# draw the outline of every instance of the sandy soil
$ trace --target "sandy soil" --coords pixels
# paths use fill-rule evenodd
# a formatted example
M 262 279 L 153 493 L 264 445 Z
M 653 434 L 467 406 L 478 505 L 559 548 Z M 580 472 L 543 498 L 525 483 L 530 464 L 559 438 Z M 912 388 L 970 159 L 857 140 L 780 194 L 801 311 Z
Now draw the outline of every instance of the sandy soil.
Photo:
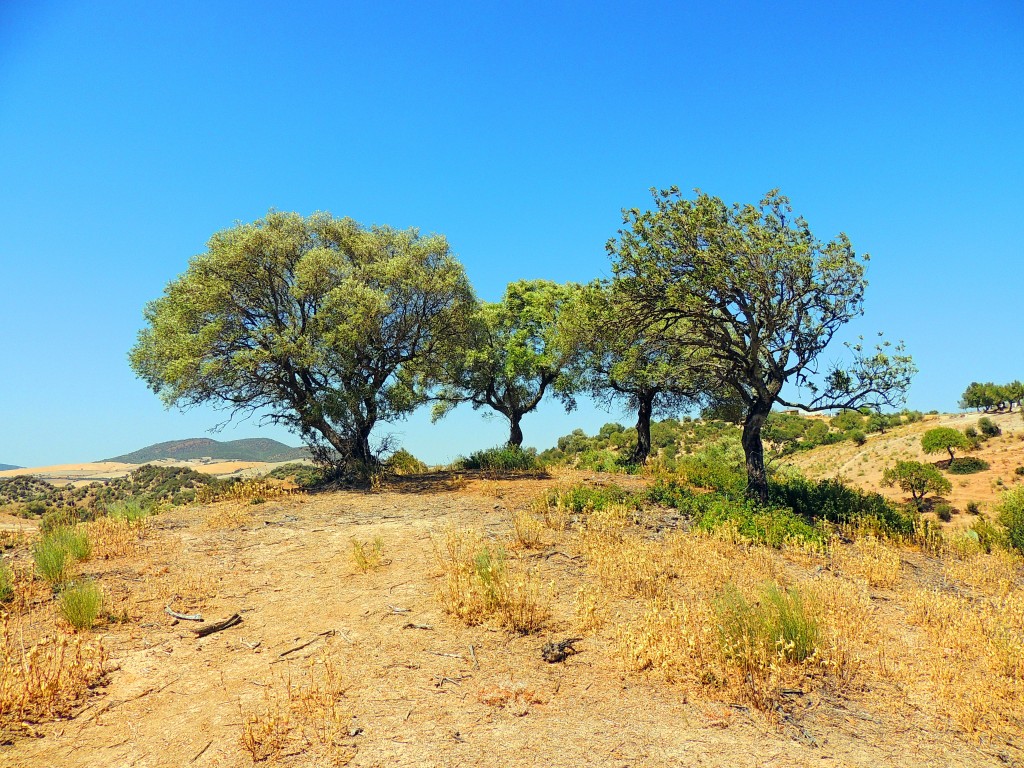
M 969 742 L 942 730 L 913 703 L 871 705 L 872 692 L 850 699 L 814 694 L 801 702 L 799 719 L 782 726 L 747 708 L 708 700 L 689 701 L 677 688 L 641 674 L 625 674 L 606 637 L 585 637 L 579 654 L 560 664 L 545 664 L 539 654 L 544 643 L 573 633 L 571 590 L 582 566 L 565 541 L 528 556 L 557 593 L 555 617 L 540 635 L 520 637 L 483 626 L 466 627 L 442 613 L 434 594 L 438 577 L 431 538 L 451 525 L 508 535 L 511 513 L 557 480 L 465 480 L 437 477 L 425 482 L 411 481 L 378 493 L 335 493 L 241 508 L 222 505 L 161 514 L 138 556 L 85 563 L 133 620 L 100 628 L 118 669 L 71 720 L 39 728 L 40 739 L 19 738 L 0 749 L 0 764 L 14 768 L 249 766 L 253 761 L 240 745 L 243 714 L 286 680 L 301 681 L 312 664 L 329 656 L 339 662 L 347 685 L 344 701 L 353 714 L 350 742 L 353 766 L 951 766 L 1012 764 L 1020 756 Z M 200 611 L 210 620 L 241 613 L 242 625 L 200 640 L 162 611 L 169 594 L 179 611 Z M 368 541 L 377 535 L 384 541 L 385 566 L 367 573 L 358 572 L 351 559 L 352 539 Z M 528 702 L 514 707 L 492 703 L 493 690 L 529 690 Z M 303 754 L 282 757 L 285 766 L 311 765 Z

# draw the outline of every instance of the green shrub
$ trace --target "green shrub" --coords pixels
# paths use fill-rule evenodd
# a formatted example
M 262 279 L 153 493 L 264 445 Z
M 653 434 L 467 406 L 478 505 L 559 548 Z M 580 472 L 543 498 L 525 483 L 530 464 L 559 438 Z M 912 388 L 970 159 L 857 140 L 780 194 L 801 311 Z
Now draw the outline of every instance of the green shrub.
M 6 562 L 0 561 L 0 603 L 8 603 L 14 596 L 14 579 L 12 571 Z
M 792 509 L 795 513 L 808 520 L 825 520 L 832 523 L 857 525 L 872 528 L 887 535 L 908 536 L 914 533 L 916 516 L 904 510 L 880 494 L 852 488 L 835 479 L 816 481 L 797 475 L 771 482 L 769 486 L 769 496 L 771 503 Z
M 37 572 L 47 581 L 55 585 L 63 582 L 66 577 L 70 562 L 70 555 L 66 548 L 58 541 L 45 535 L 33 546 L 32 553 Z
M 283 480 L 290 480 L 301 488 L 313 488 L 320 484 L 324 481 L 324 474 L 322 470 L 314 465 L 298 462 L 291 462 L 276 467 L 268 473 L 267 477 Z
M 692 518 L 695 527 L 701 530 L 711 531 L 724 526 L 732 526 L 738 534 L 748 539 L 775 547 L 794 541 L 821 545 L 825 540 L 825 532 L 789 508 L 769 505 L 765 506 L 744 498 L 734 498 L 718 493 L 696 493 L 685 485 L 675 480 L 660 480 L 649 488 L 647 496 L 650 501 L 673 507 Z
M 1024 486 L 1004 492 L 996 508 L 998 522 L 1006 528 L 1006 540 L 1009 546 L 1024 554 Z
M 145 518 L 151 514 L 152 507 L 137 499 L 124 499 L 126 500 L 117 501 L 106 505 L 106 512 L 109 517 L 116 520 L 122 520 L 129 523 L 135 523 Z
M 969 501 L 966 505 L 966 510 L 969 514 L 974 515 L 980 515 L 980 507 L 977 501 Z
M 952 474 L 962 475 L 975 473 L 989 469 L 989 464 L 980 458 L 969 456 L 955 459 L 951 461 L 948 467 L 948 471 Z
M 1002 434 L 1001 428 L 997 425 L 988 417 L 982 417 L 978 422 L 978 427 L 983 435 L 990 438 L 998 436 Z
M 518 471 L 538 469 L 538 465 L 536 451 L 513 446 L 502 446 L 472 453 L 469 457 L 463 457 L 455 461 L 455 468 L 481 470 Z
M 92 548 L 87 531 L 82 528 L 63 527 L 55 529 L 46 535 L 69 553 L 77 562 L 86 560 L 91 556 Z
M 953 509 L 950 504 L 943 503 L 936 506 L 934 510 L 939 520 L 943 522 L 950 522 L 953 514 Z
M 813 656 L 819 644 L 820 634 L 817 620 L 806 604 L 800 592 L 794 587 L 783 592 L 774 582 L 762 587 L 760 600 L 752 605 L 732 585 L 728 585 L 716 603 L 720 631 L 726 656 L 740 661 L 759 660 L 763 663 L 771 658 L 779 658 L 790 662 L 799 663 Z
M 71 527 L 77 524 L 80 520 L 78 515 L 74 509 L 54 509 L 45 513 L 40 520 L 40 532 L 46 534 L 58 529 L 63 528 Z
M 547 503 L 553 506 L 557 506 L 572 512 L 601 511 L 615 505 L 625 505 L 639 508 L 640 499 L 628 491 L 616 485 L 597 487 L 580 484 L 576 484 L 565 488 L 554 488 L 547 491 L 546 498 Z
M 62 616 L 76 629 L 91 629 L 100 612 L 103 602 L 103 593 L 93 580 L 87 580 L 68 586 L 62 590 L 59 600 L 59 609 Z
M 995 548 L 1009 548 L 1009 543 L 1006 531 L 1002 528 L 995 525 L 984 517 L 979 517 L 974 522 L 969 530 L 977 536 L 979 544 L 985 552 L 990 552 Z
M 1020 476 L 1024 476 L 1024 466 L 1017 466 L 1014 471 L 1014 474 Z
M 395 452 L 386 460 L 385 465 L 386 470 L 397 475 L 413 475 L 426 473 L 429 469 L 427 465 L 405 449 L 400 449 Z
M 973 441 L 977 439 L 980 435 L 976 427 L 972 425 L 968 425 L 964 430 L 965 436 Z
M 867 437 L 863 431 L 859 430 L 855 430 L 849 433 L 850 438 L 856 445 L 860 446 L 864 445 L 867 441 Z
M 30 517 L 38 517 L 42 516 L 46 513 L 48 508 L 45 502 L 40 500 L 34 500 L 28 502 L 23 506 L 22 510 L 25 516 Z

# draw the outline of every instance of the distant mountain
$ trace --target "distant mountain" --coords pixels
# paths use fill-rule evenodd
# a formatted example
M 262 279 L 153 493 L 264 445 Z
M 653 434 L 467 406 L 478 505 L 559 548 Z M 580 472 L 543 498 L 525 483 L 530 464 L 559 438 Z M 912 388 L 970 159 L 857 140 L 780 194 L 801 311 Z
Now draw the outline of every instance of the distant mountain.
M 0 471 L 4 471 L 16 469 L 20 469 L 23 468 L 17 465 L 0 464 Z
M 155 444 L 124 455 L 109 458 L 102 461 L 142 464 L 162 459 L 187 460 L 206 458 L 225 460 L 271 462 L 292 461 L 310 457 L 306 448 L 294 448 L 272 439 L 264 438 L 243 439 L 223 442 L 207 438 L 192 438 Z

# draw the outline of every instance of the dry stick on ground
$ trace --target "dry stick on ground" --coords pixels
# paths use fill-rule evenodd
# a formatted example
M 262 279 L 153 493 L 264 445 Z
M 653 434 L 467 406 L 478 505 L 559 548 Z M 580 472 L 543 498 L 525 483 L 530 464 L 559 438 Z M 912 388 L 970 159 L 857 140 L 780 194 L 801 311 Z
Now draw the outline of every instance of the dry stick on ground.
M 402 629 L 434 630 L 434 627 L 430 625 L 410 623 L 403 625 Z
M 186 614 L 180 613 L 171 609 L 170 605 L 166 605 L 164 611 L 169 615 L 176 619 L 190 621 L 197 621 L 202 622 L 204 620 L 201 614 Z
M 234 626 L 242 622 L 242 618 L 237 612 L 223 621 L 213 623 L 204 627 L 191 629 L 200 638 L 226 629 Z
M 279 658 L 286 656 L 303 649 L 323 638 L 332 637 L 336 634 L 336 631 L 332 629 L 319 633 L 306 642 L 285 651 L 279 654 Z

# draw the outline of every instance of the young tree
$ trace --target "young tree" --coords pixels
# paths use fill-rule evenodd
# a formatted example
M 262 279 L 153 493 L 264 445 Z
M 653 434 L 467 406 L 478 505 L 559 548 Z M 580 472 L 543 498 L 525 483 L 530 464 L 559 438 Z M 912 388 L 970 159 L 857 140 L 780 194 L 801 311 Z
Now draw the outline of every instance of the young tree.
M 134 371 L 170 406 L 188 407 L 208 402 L 231 410 L 232 414 L 264 411 L 267 420 L 294 428 L 323 462 L 360 467 L 375 462 L 369 437 L 376 422 L 401 417 L 420 403 L 442 353 L 460 344 L 474 300 L 468 281 L 444 237 L 385 227 L 364 227 L 350 219 L 319 212 L 310 216 L 271 211 L 265 218 L 218 232 L 209 241 L 206 251 L 192 259 L 186 272 L 168 284 L 162 297 L 145 307 L 146 324 L 129 356 Z
M 923 434 L 921 442 L 924 452 L 928 454 L 940 453 L 944 451 L 949 452 L 950 462 L 955 460 L 953 449 L 970 450 L 972 446 L 971 442 L 965 434 L 951 427 L 937 427 L 927 431 Z
M 898 461 L 895 466 L 888 468 L 883 472 L 882 485 L 888 487 L 898 486 L 903 492 L 910 493 L 916 504 L 920 508 L 927 493 L 932 493 L 940 495 L 951 491 L 953 485 L 932 465 L 914 461 Z
M 862 313 L 867 256 L 857 257 L 845 233 L 826 243 L 815 238 L 803 218 L 794 218 L 787 198 L 772 190 L 758 205 L 728 205 L 698 191 L 694 200 L 684 199 L 677 188 L 654 192 L 655 211 L 626 210 L 618 237 L 607 244 L 621 289 L 637 309 L 631 321 L 639 327 L 667 333 L 682 323 L 688 331 L 674 342 L 687 348 L 704 350 L 708 368 L 742 400 L 745 409 L 742 437 L 750 495 L 764 501 L 768 495 L 761 430 L 774 403 L 809 411 L 891 405 L 902 402 L 915 367 L 901 345 L 891 348 L 885 342 L 869 352 L 861 343 L 848 345 L 853 358 L 846 367 L 832 367 L 820 377 L 819 357 L 841 326 Z M 781 393 L 788 382 L 808 390 L 810 398 L 794 403 Z
M 573 379 L 569 372 L 574 351 L 563 344 L 560 334 L 561 313 L 576 299 L 580 287 L 575 284 L 560 285 L 544 279 L 509 283 L 501 302 L 481 303 L 470 324 L 462 354 L 449 358 L 441 379 L 442 386 L 435 396 L 433 420 L 437 421 L 461 403 L 470 403 L 474 409 L 488 407 L 507 417 L 510 427 L 508 446 L 522 446 L 523 436 L 520 424 L 524 415 L 536 409 L 546 394 L 554 393 L 568 411 L 575 407 Z
M 672 343 L 671 334 L 645 334 L 627 322 L 631 311 L 611 285 L 600 280 L 584 287 L 566 314 L 563 330 L 564 343 L 575 348 L 576 372 L 581 388 L 600 401 L 624 401 L 629 408 L 637 413 L 637 443 L 630 458 L 631 463 L 645 464 L 651 450 L 651 423 L 654 414 L 669 418 L 696 404 L 698 397 L 710 387 L 698 379 L 699 366 L 689 364 L 684 356 L 686 348 Z

